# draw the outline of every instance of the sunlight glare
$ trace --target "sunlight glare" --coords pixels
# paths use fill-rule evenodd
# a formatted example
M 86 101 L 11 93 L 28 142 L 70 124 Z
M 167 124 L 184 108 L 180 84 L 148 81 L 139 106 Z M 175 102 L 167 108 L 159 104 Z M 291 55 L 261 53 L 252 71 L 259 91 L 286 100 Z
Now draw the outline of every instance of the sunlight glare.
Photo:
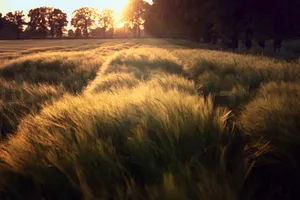
M 29 10 L 35 8 L 43 6 L 48 6 L 58 8 L 67 13 L 69 21 L 71 20 L 73 11 L 82 7 L 91 7 L 101 9 L 113 9 L 116 13 L 116 17 L 115 19 L 117 22 L 121 20 L 121 15 L 124 8 L 128 2 L 128 0 L 74 0 L 70 1 L 54 0 L 26 0 L 28 1 L 20 0 L 0 0 L 0 11 L 1 13 L 5 13 L 17 10 L 22 10 L 27 14 Z M 152 0 L 147 0 L 148 3 L 152 2 Z M 118 24 L 117 26 L 122 26 Z

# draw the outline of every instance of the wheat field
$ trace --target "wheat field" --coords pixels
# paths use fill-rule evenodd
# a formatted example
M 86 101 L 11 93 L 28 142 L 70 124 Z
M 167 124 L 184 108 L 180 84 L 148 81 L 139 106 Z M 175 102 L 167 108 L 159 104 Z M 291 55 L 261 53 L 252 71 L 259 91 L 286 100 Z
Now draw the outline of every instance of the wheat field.
M 5 200 L 24 199 L 53 199 L 154 200 L 165 199 L 176 200 L 195 199 L 216 200 L 299 199 L 300 193 L 298 189 L 300 165 L 299 153 L 300 147 L 300 64 L 296 61 L 238 52 L 229 52 L 203 48 L 203 46 L 184 41 L 153 39 L 115 39 L 111 40 L 54 40 L 0 41 L 0 197 Z

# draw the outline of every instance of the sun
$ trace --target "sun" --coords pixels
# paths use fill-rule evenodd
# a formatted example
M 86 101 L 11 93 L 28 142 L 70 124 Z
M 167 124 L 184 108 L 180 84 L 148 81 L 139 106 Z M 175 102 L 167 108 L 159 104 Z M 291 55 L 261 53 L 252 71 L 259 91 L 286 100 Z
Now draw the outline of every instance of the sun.
M 115 27 L 118 28 L 123 28 L 125 26 L 125 22 L 121 21 L 117 22 Z

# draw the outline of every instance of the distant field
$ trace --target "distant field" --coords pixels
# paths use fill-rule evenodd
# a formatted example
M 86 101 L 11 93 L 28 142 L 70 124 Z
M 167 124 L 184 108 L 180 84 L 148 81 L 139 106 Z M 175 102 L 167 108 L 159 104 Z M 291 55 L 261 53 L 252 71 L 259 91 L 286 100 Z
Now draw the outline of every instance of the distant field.
M 6 61 L 21 57 L 25 55 L 44 52 L 53 52 L 53 51 L 57 52 L 62 51 L 66 52 L 74 51 L 72 52 L 88 50 L 99 48 L 103 43 L 110 42 L 103 40 L 36 40 L 8 41 L 2 40 L 4 41 L 0 41 L 0 62 L 2 63 Z M 109 43 L 115 43 L 114 41 Z
M 273 199 L 299 199 L 300 161 L 300 65 L 297 60 L 289 61 L 282 59 L 246 54 L 240 51 L 236 53 L 205 49 L 200 45 L 185 41 L 150 39 L 112 40 L 46 40 L 0 41 L 0 199 L 10 200 L 21 199 L 104 199 L 124 200 L 135 199 L 157 200 L 162 199 L 248 200 Z

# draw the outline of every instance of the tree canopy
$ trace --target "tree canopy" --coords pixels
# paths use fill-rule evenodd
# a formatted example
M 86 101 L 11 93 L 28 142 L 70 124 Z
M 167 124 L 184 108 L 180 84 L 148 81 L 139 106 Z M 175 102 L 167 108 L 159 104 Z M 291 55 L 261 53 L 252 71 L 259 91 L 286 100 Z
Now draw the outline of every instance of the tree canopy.
M 23 30 L 23 28 L 24 24 L 25 24 L 23 11 L 15 11 L 14 13 L 12 12 L 7 13 L 3 20 L 10 23 L 10 25 L 16 34 L 17 35 L 17 39 L 19 39 L 20 34 Z
M 52 38 L 56 35 L 57 37 L 61 38 L 64 30 L 68 23 L 67 18 L 67 14 L 62 12 L 60 9 L 54 9 L 50 12 L 48 22 L 49 23 L 50 31 Z
M 150 33 L 155 36 L 174 37 L 186 38 L 207 43 L 211 42 L 214 43 L 218 38 L 222 39 L 223 43 L 230 47 L 235 48 L 237 47 L 239 39 L 243 39 L 246 47 L 250 48 L 252 44 L 252 39 L 256 39 L 263 46 L 264 40 L 269 39 L 273 39 L 275 43 L 280 44 L 282 40 L 295 38 L 300 36 L 299 22 L 300 18 L 299 10 L 300 6 L 300 1 L 294 0 L 287 1 L 283 0 L 239 0 L 241 1 L 231 0 L 226 1 L 222 0 L 153 0 L 151 7 L 147 10 L 145 26 Z
M 99 13 L 98 18 L 98 22 L 100 26 L 100 28 L 102 28 L 104 34 L 104 38 L 106 38 L 106 32 L 109 28 L 110 29 L 114 27 L 115 19 L 114 21 L 115 12 L 111 9 L 104 9 Z
M 75 27 L 77 31 L 77 35 L 76 33 L 77 36 L 79 32 L 79 29 L 84 36 L 84 37 L 88 37 L 89 35 L 89 30 L 94 24 L 97 16 L 97 12 L 95 8 L 84 7 L 79 9 L 78 9 L 73 12 L 73 16 L 71 21 L 71 25 Z
M 134 35 L 135 37 L 138 33 L 139 38 L 141 33 L 141 28 L 143 27 L 145 20 L 145 15 L 146 9 L 150 6 L 148 5 L 150 4 L 143 0 L 129 0 L 128 4 L 125 8 L 123 14 L 123 20 L 125 21 L 132 26 L 134 33 Z
M 32 9 L 29 12 L 28 16 L 30 20 L 28 23 L 28 29 L 31 33 L 44 36 L 45 38 L 49 32 L 53 39 L 54 36 L 58 37 L 62 37 L 62 32 L 63 34 L 64 27 L 66 27 L 68 22 L 67 19 L 67 14 L 63 12 L 59 9 L 50 7 L 42 7 L 38 8 Z

